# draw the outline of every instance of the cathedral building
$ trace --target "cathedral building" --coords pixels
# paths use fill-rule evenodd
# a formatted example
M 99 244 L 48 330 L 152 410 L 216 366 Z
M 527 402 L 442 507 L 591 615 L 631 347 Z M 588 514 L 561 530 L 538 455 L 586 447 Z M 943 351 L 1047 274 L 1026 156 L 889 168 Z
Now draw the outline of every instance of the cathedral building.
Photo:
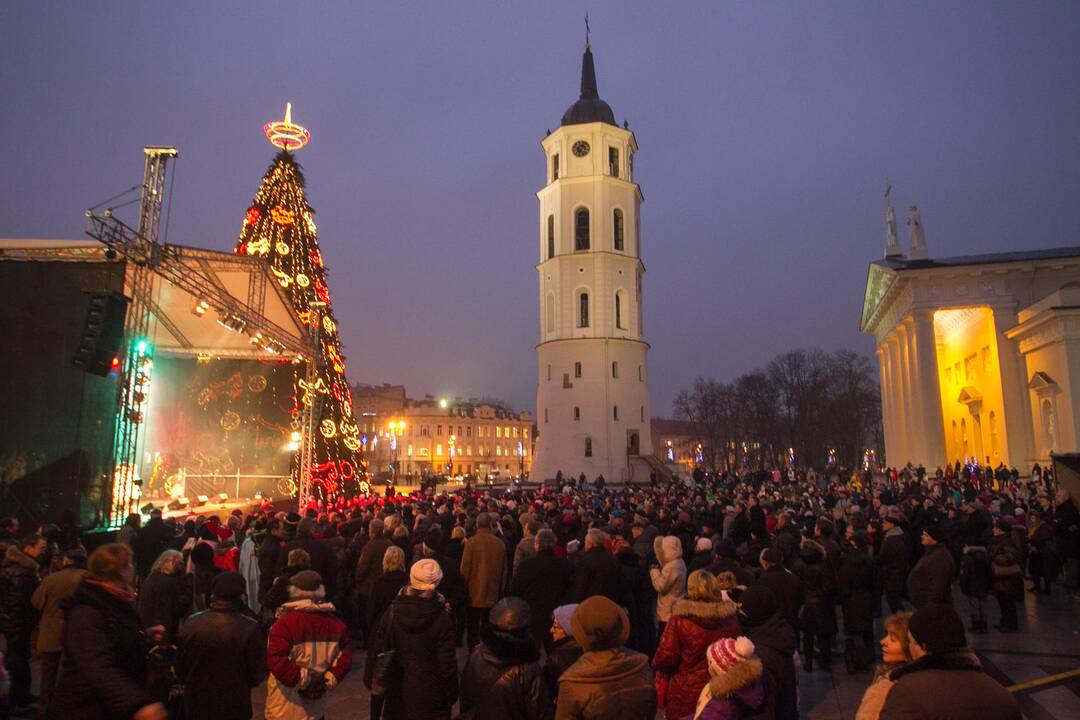
M 895 467 L 910 462 L 932 468 L 956 462 L 1014 466 L 1027 473 L 1035 461 L 1045 465 L 1052 453 L 1080 451 L 1080 247 L 940 258 L 928 258 L 921 220 L 914 206 L 909 219 L 911 251 L 905 257 L 897 241 L 892 207 L 887 208 L 888 242 L 884 259 L 870 263 L 860 329 L 875 336 L 879 363 L 887 464 Z
M 554 477 L 559 470 L 565 475 L 584 473 L 591 480 L 602 474 L 610 482 L 647 481 L 652 452 L 647 357 L 642 318 L 642 263 L 639 207 L 644 198 L 633 176 L 633 160 L 638 148 L 633 133 L 617 124 L 611 107 L 599 97 L 592 51 L 587 44 L 583 56 L 580 98 L 567 109 L 557 130 L 549 133 L 541 143 L 546 163 L 546 184 L 537 194 L 539 202 L 538 253 L 540 340 L 538 345 L 537 448 L 531 478 L 540 481 Z

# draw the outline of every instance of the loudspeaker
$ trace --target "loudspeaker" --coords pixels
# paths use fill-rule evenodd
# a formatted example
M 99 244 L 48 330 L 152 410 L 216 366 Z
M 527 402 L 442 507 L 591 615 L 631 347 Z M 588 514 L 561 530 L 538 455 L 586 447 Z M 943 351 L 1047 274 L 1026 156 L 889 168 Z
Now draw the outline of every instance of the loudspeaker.
M 209 501 L 209 497 L 205 495 L 198 495 L 195 500 L 192 504 L 195 507 L 200 507 L 204 505 Z
M 227 493 L 222 492 L 217 495 L 217 500 L 219 503 L 224 504 L 227 502 L 229 497 Z
M 124 322 L 129 299 L 117 292 L 90 292 L 88 296 L 88 304 L 86 317 L 73 359 L 73 363 L 90 373 L 101 376 L 107 376 L 112 369 L 112 360 L 119 354 L 123 336 Z
M 188 507 L 190 500 L 186 497 L 183 497 L 175 499 L 168 503 L 167 508 L 168 510 L 173 511 L 180 510 Z
M 149 515 L 156 508 L 152 503 L 148 503 L 141 507 L 140 510 L 141 514 L 145 515 Z

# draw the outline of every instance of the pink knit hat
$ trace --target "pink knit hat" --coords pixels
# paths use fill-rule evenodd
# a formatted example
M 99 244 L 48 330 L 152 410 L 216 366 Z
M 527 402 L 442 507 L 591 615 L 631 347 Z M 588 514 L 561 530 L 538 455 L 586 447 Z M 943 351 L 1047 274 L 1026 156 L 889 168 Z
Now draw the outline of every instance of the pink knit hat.
M 712 643 L 707 650 L 707 657 L 710 673 L 715 676 L 720 675 L 727 672 L 737 665 L 746 661 L 752 657 L 755 647 L 752 641 L 743 635 L 736 638 L 722 638 Z

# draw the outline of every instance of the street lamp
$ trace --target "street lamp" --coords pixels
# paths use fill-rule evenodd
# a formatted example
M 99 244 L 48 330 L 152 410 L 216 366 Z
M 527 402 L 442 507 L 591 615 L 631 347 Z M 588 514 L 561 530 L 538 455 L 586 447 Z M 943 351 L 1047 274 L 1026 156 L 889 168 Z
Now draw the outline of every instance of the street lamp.
M 447 465 L 447 470 L 448 478 L 453 475 L 453 466 L 455 451 L 456 435 L 451 434 L 449 440 L 448 447 L 449 461 Z

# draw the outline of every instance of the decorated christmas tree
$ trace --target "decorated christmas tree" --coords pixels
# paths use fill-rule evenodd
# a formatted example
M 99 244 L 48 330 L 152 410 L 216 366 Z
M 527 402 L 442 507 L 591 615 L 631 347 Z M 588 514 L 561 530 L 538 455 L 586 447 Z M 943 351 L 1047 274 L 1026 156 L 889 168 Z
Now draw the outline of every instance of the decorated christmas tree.
M 307 130 L 291 122 L 291 106 L 287 106 L 284 122 L 269 122 L 263 129 L 270 142 L 281 149 L 270 166 L 245 217 L 234 253 L 265 258 L 276 280 L 286 292 L 302 325 L 309 328 L 318 345 L 313 369 L 308 363 L 296 365 L 293 439 L 297 450 L 292 463 L 293 478 L 299 488 L 305 487 L 302 476 L 302 444 L 311 442 L 310 485 L 313 496 L 331 499 L 343 493 L 351 496 L 360 485 L 364 471 L 358 425 L 353 415 L 351 397 L 338 330 L 317 237 L 314 213 L 304 195 L 305 180 L 292 152 L 304 146 L 311 137 Z M 313 414 L 309 427 L 305 427 L 306 410 Z

